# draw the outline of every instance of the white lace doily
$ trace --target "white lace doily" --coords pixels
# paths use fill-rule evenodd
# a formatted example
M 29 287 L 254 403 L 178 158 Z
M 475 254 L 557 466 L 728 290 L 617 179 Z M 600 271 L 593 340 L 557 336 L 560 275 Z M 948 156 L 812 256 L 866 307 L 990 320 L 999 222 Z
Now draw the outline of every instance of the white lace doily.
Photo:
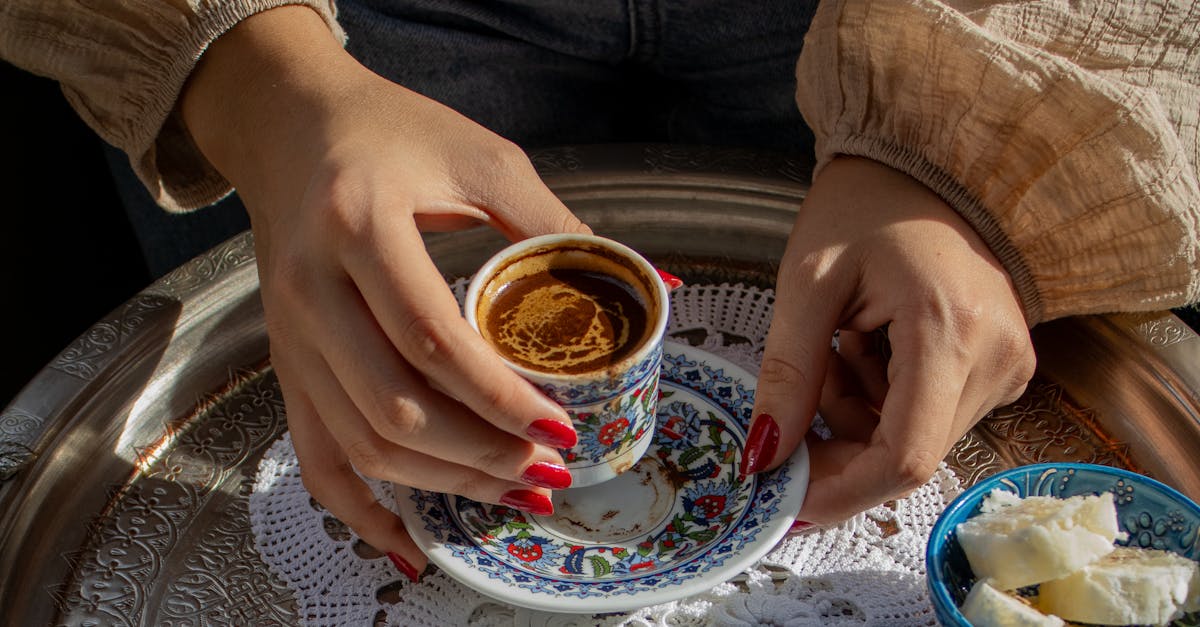
M 309 625 L 340 627 L 379 624 L 398 627 L 455 625 L 500 626 L 519 625 L 686 626 L 717 625 L 863 625 L 932 626 L 937 625 L 924 583 L 924 554 L 927 536 L 941 510 L 962 490 L 957 478 L 943 465 L 929 482 L 905 498 L 867 511 L 836 527 L 815 530 L 787 539 L 734 582 L 719 584 L 705 594 L 620 615 L 587 616 L 550 614 L 511 607 L 484 597 L 431 566 L 419 583 L 410 583 L 383 557 L 363 557 L 355 550 L 357 539 L 350 533 L 330 533 L 330 515 L 315 505 L 303 486 L 289 436 L 283 436 L 261 461 L 250 501 L 251 526 L 257 549 L 268 566 L 294 593 L 301 618 Z M 673 292 L 669 335 L 735 362 L 757 375 L 773 303 L 773 292 L 739 286 L 687 286 Z M 381 503 L 393 507 L 392 488 L 383 482 L 369 481 Z M 381 591 L 398 589 L 399 602 L 384 601 Z M 452 285 L 461 302 L 465 281 Z

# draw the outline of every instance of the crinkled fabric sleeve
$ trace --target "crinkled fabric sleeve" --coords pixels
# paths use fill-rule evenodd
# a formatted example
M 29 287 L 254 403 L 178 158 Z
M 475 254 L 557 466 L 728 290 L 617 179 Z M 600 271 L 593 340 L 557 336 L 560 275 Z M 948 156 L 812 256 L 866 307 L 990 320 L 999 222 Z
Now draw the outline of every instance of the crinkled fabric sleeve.
M 200 56 L 211 42 L 248 16 L 283 5 L 307 5 L 319 13 L 337 37 L 344 40 L 344 34 L 336 21 L 335 0 L 106 0 L 91 2 L 59 0 L 3 0 L 0 4 L 0 57 L 28 71 L 57 80 L 71 106 L 104 140 L 127 153 L 136 173 L 159 204 L 170 211 L 185 211 L 208 205 L 230 192 L 232 187 L 202 156 L 182 123 L 176 105 L 180 92 Z
M 826 0 L 818 10 L 797 66 L 797 103 L 817 137 L 817 171 L 837 154 L 872 158 L 910 174 L 938 193 L 974 227 L 1011 274 L 1031 324 L 1071 314 L 1163 309 L 1197 301 L 1200 290 L 1200 196 L 1197 169 L 1200 86 L 1200 8 L 1187 3 L 1095 2 L 974 2 L 957 8 L 934 0 Z

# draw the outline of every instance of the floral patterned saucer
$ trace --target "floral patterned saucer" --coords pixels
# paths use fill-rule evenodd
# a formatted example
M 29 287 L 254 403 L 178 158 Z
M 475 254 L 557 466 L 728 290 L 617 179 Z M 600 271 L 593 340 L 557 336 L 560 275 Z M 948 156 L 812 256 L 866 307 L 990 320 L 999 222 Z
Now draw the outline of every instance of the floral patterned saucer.
M 754 378 L 740 367 L 699 349 L 668 341 L 664 350 L 656 431 L 647 453 L 633 468 L 614 479 L 598 485 L 555 492 L 553 516 L 533 516 L 503 506 L 483 504 L 465 498 L 415 490 L 397 490 L 397 506 L 413 538 L 436 565 L 466 585 L 499 600 L 519 606 L 553 612 L 588 613 L 626 611 L 699 593 L 736 575 L 769 551 L 786 533 L 800 509 L 808 483 L 808 456 L 803 445 L 781 469 L 746 478 L 737 471 L 754 402 Z

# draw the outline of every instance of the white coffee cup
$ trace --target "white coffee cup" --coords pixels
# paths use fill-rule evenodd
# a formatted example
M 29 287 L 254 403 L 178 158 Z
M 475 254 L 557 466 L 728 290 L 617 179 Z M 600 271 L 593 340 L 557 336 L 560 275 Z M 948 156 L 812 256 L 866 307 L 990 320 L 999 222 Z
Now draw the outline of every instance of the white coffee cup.
M 575 487 L 583 487 L 609 480 L 632 467 L 646 452 L 654 434 L 663 341 L 669 313 L 668 291 L 656 270 L 642 255 L 620 243 L 603 237 L 571 234 L 554 234 L 527 239 L 503 249 L 482 266 L 468 286 L 464 307 L 465 319 L 487 340 L 510 367 L 568 410 L 579 440 L 575 447 L 561 451 Z M 645 314 L 639 323 L 631 297 Z

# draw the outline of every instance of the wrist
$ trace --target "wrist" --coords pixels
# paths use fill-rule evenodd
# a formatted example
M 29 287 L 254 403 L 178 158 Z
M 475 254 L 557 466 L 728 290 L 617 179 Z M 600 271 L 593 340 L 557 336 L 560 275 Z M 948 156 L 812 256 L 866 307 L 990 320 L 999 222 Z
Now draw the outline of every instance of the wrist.
M 261 168 L 272 163 L 271 153 L 286 149 L 299 139 L 293 130 L 315 128 L 326 103 L 337 89 L 337 78 L 362 69 L 342 48 L 319 14 L 304 6 L 283 6 L 250 16 L 212 43 L 197 64 L 180 96 L 180 109 L 184 122 L 201 153 L 236 187 L 262 176 Z

